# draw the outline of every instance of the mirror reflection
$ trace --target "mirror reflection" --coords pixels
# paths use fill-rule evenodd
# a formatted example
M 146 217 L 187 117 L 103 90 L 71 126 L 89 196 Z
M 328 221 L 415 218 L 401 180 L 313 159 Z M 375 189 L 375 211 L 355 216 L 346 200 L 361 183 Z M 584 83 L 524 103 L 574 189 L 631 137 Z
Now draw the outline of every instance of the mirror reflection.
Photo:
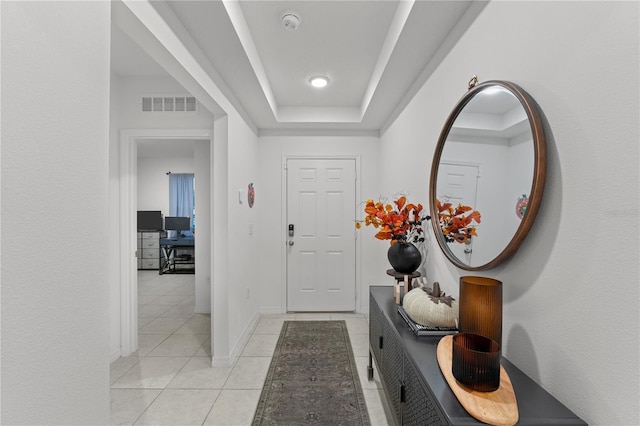
M 502 83 L 493 84 L 489 82 L 479 86 L 462 99 L 443 130 L 436 153 L 432 175 L 432 205 L 437 204 L 451 203 L 454 209 L 460 204 L 468 207 L 482 215 L 479 223 L 472 223 L 474 235 L 468 238 L 453 240 L 442 234 L 442 224 L 433 221 L 439 244 L 452 262 L 463 269 L 486 269 L 497 264 L 496 259 L 510 255 L 517 247 L 514 240 L 520 228 L 526 233 L 531 224 L 522 227 L 536 177 L 537 165 L 536 147 L 540 146 L 540 133 L 533 128 L 539 125 L 537 118 L 535 125 L 531 122 L 527 104 Z M 506 248 L 511 250 L 503 255 Z M 432 209 L 432 217 L 436 214 Z

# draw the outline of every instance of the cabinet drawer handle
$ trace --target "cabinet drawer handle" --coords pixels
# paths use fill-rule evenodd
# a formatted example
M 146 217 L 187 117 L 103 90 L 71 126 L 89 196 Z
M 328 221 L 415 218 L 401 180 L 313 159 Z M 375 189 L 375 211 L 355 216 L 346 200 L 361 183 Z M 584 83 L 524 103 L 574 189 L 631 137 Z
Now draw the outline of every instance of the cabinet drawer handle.
M 402 403 L 406 402 L 406 389 L 403 383 L 401 381 L 400 386 L 400 402 Z
M 383 336 L 379 336 L 379 349 L 383 349 Z

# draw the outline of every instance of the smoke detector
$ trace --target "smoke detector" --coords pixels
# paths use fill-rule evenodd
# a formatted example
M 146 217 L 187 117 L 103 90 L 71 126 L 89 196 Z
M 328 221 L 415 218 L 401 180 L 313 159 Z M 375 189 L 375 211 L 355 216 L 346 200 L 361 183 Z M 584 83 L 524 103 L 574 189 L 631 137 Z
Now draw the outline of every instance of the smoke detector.
M 290 31 L 294 31 L 297 30 L 301 22 L 300 18 L 295 12 L 291 11 L 287 11 L 282 14 L 281 18 L 281 22 L 284 28 Z

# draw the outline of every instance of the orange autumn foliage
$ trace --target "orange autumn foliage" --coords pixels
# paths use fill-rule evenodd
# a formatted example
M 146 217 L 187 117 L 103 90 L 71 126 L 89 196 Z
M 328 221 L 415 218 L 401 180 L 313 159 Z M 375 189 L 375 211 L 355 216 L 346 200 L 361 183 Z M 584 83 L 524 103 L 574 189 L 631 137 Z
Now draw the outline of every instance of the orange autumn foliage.
M 378 230 L 374 237 L 381 240 L 391 240 L 392 245 L 399 241 L 405 241 L 410 240 L 413 242 L 424 241 L 424 233 L 421 225 L 423 220 L 429 220 L 430 216 L 423 216 L 423 206 L 420 204 L 406 203 L 406 197 L 402 196 L 393 202 L 395 207 L 389 204 L 384 205 L 381 201 L 375 202 L 371 199 L 367 200 L 364 210 L 366 214 L 364 220 L 356 222 L 356 228 L 361 229 L 361 222 L 368 226 L 372 226 Z
M 451 203 L 443 203 L 439 200 L 437 200 L 438 217 L 439 223 L 447 242 L 452 242 L 465 243 L 473 236 L 477 236 L 476 228 L 473 223 L 481 224 L 481 216 L 479 212 L 474 210 L 469 206 L 464 206 L 460 204 L 454 208 Z M 468 212 L 472 212 L 466 215 L 464 215 Z

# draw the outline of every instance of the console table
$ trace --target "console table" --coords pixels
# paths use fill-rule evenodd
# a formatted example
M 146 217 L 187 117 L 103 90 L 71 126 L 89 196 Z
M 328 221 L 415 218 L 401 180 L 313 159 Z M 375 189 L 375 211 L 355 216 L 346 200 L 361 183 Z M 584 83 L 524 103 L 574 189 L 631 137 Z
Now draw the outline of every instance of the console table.
M 370 291 L 370 323 L 369 380 L 373 378 L 373 365 L 374 360 L 395 420 L 399 425 L 463 425 L 484 424 L 469 415 L 459 402 L 444 378 L 437 362 L 436 350 L 440 337 L 423 336 L 419 337 L 412 332 L 397 311 L 390 286 L 371 286 Z M 511 379 L 518 403 L 519 417 L 518 425 L 585 425 L 586 423 L 506 359 L 502 358 L 502 364 Z

